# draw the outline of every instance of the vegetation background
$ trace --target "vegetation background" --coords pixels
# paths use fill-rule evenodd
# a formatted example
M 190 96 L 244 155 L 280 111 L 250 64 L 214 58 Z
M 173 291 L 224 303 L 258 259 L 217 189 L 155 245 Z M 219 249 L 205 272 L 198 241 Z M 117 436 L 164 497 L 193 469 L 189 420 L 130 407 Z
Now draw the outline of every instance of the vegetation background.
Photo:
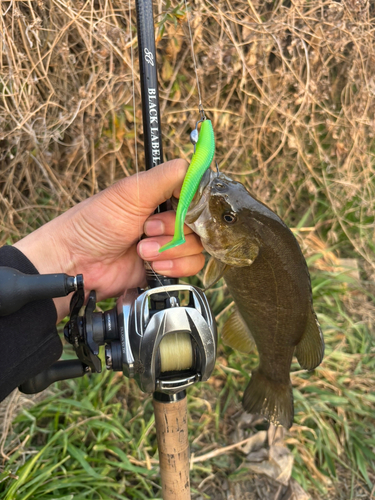
M 375 499 L 374 292 L 375 288 L 374 229 L 375 193 L 374 164 L 375 142 L 375 5 L 367 0 L 197 0 L 187 2 L 204 106 L 213 121 L 217 144 L 216 155 L 221 170 L 245 184 L 254 195 L 272 208 L 295 230 L 311 270 L 315 307 L 326 338 L 326 359 L 314 373 L 305 373 L 292 364 L 296 423 L 284 438 L 294 458 L 293 477 L 311 499 Z M 3 0 L 0 33 L 0 243 L 11 243 L 95 192 L 135 172 L 135 139 L 138 147 L 138 166 L 143 169 L 140 95 L 134 2 L 98 0 Z M 6 499 L 146 499 L 161 498 L 151 400 L 131 381 L 110 373 L 59 384 L 38 397 L 24 397 L 15 391 L 0 408 L 2 431 L 0 439 L 0 497 Z M 210 381 L 189 391 L 191 447 L 195 457 L 192 472 L 193 499 L 292 499 L 285 487 L 254 473 L 244 447 L 225 447 L 255 434 L 259 426 L 242 414 L 240 400 L 257 356 L 243 356 L 220 344 L 216 370 Z M 155 7 L 162 121 L 165 158 L 192 157 L 188 134 L 196 122 L 198 99 L 185 6 L 177 0 L 156 1 Z M 220 325 L 231 310 L 231 301 L 222 282 L 207 294 Z M 201 275 L 191 281 L 201 284 Z M 199 458 L 210 452 L 210 459 Z

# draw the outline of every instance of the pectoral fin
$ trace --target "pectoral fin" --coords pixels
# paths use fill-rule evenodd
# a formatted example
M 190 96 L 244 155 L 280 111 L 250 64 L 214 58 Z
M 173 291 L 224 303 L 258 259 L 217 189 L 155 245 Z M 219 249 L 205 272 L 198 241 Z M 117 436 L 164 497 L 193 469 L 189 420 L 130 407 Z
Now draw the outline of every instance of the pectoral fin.
M 296 348 L 295 354 L 301 367 L 304 369 L 311 370 L 318 366 L 322 361 L 324 353 L 324 338 L 317 318 L 313 310 L 310 309 L 306 328 L 302 338 Z
M 222 278 L 226 271 L 228 266 L 215 258 L 211 257 L 207 265 L 204 276 L 203 281 L 204 287 L 204 291 L 210 288 L 215 284 Z
M 226 249 L 222 256 L 222 261 L 231 266 L 240 267 L 245 267 L 249 266 L 254 262 L 257 257 L 259 253 L 259 246 L 245 238 L 242 238 L 233 243 L 233 245 L 230 249 Z
M 248 353 L 254 350 L 255 346 L 255 342 L 252 336 L 250 331 L 237 309 L 233 313 L 228 319 L 224 325 L 221 335 L 222 340 L 224 344 L 234 349 L 244 353 Z

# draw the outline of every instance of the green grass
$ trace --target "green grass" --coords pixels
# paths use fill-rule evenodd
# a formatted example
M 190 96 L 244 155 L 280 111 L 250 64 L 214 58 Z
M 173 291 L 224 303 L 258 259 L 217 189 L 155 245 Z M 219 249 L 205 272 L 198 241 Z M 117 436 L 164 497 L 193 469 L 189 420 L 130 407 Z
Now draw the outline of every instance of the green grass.
M 5 447 L 10 458 L 0 470 L 0 495 L 4 500 L 51 499 L 161 499 L 152 398 L 140 392 L 135 383 L 117 374 L 107 373 L 61 383 L 54 387 L 45 399 L 24 410 L 17 416 Z M 295 404 L 295 424 L 287 435 L 287 443 L 295 457 L 293 476 L 314 497 L 355 499 L 359 489 L 370 494 L 375 476 L 375 397 L 373 390 L 375 383 L 374 343 L 367 324 L 356 309 L 366 304 L 367 297 L 353 287 L 352 279 L 341 272 L 320 272 L 313 272 L 312 281 L 316 309 L 325 334 L 326 354 L 322 365 L 312 373 L 301 372 L 296 362 L 292 367 Z M 241 398 L 252 368 L 257 364 L 257 357 L 239 354 L 220 344 L 217 365 L 210 381 L 191 388 L 188 395 L 191 450 L 196 456 L 231 444 L 231 435 L 235 426 L 233 416 L 241 410 Z M 249 474 L 245 458 L 239 451 L 219 455 L 208 461 L 195 463 L 191 473 L 193 497 L 204 479 L 238 481 Z M 231 301 L 221 283 L 208 293 L 215 313 L 219 313 Z M 20 437 L 18 445 L 9 446 L 16 435 Z M 220 324 L 225 318 L 225 314 L 220 317 Z

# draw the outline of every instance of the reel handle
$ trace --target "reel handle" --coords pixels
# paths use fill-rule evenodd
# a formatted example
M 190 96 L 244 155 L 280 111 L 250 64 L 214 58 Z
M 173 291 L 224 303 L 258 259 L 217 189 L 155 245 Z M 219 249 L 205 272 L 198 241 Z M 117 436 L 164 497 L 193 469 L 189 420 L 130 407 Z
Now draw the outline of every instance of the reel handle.
M 53 383 L 62 380 L 81 377 L 88 372 L 87 367 L 79 359 L 75 360 L 69 360 L 59 361 L 55 363 L 49 368 L 41 372 L 34 377 L 29 379 L 19 386 L 20 391 L 26 394 L 35 394 L 41 392 Z
M 43 275 L 37 274 L 25 274 L 15 269 L 8 267 L 0 267 L 0 316 L 8 315 L 17 311 L 27 303 L 38 300 L 65 296 L 77 289 L 77 278 L 63 274 L 47 274 Z

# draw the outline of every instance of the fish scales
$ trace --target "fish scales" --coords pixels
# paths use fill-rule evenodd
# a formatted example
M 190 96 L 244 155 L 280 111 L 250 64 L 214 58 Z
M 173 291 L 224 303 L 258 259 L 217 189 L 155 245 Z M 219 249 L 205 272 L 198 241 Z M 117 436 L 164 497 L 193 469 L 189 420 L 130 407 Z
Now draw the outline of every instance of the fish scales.
M 249 339 L 254 339 L 259 355 L 259 366 L 253 373 L 243 399 L 245 409 L 253 413 L 259 413 L 275 424 L 291 427 L 293 419 L 293 399 L 289 372 L 294 352 L 303 368 L 312 369 L 321 362 L 324 350 L 324 343 L 321 331 L 313 309 L 310 277 L 306 263 L 297 241 L 293 234 L 280 218 L 265 205 L 253 198 L 243 185 L 230 179 L 221 173 L 219 177 L 211 172 L 204 176 L 201 185 L 188 213 L 186 223 L 200 235 L 204 247 L 215 260 L 210 281 L 215 282 L 219 276 L 223 276 L 236 305 L 235 319 L 230 317 L 222 332 L 223 341 L 235 348 L 248 351 Z
M 231 268 L 226 273 L 224 279 L 242 317 L 247 324 L 257 345 L 259 353 L 262 370 L 269 378 L 289 381 L 290 360 L 296 346 L 302 337 L 301 326 L 307 323 L 307 304 L 302 299 L 304 291 L 298 295 L 297 290 L 293 290 L 292 282 L 288 281 L 284 282 L 283 286 L 272 287 L 273 282 L 278 280 L 278 271 L 275 262 L 271 263 L 261 252 L 251 266 L 243 268 Z M 269 282 L 272 286 L 264 286 L 265 282 Z M 238 283 L 243 283 L 239 287 Z

